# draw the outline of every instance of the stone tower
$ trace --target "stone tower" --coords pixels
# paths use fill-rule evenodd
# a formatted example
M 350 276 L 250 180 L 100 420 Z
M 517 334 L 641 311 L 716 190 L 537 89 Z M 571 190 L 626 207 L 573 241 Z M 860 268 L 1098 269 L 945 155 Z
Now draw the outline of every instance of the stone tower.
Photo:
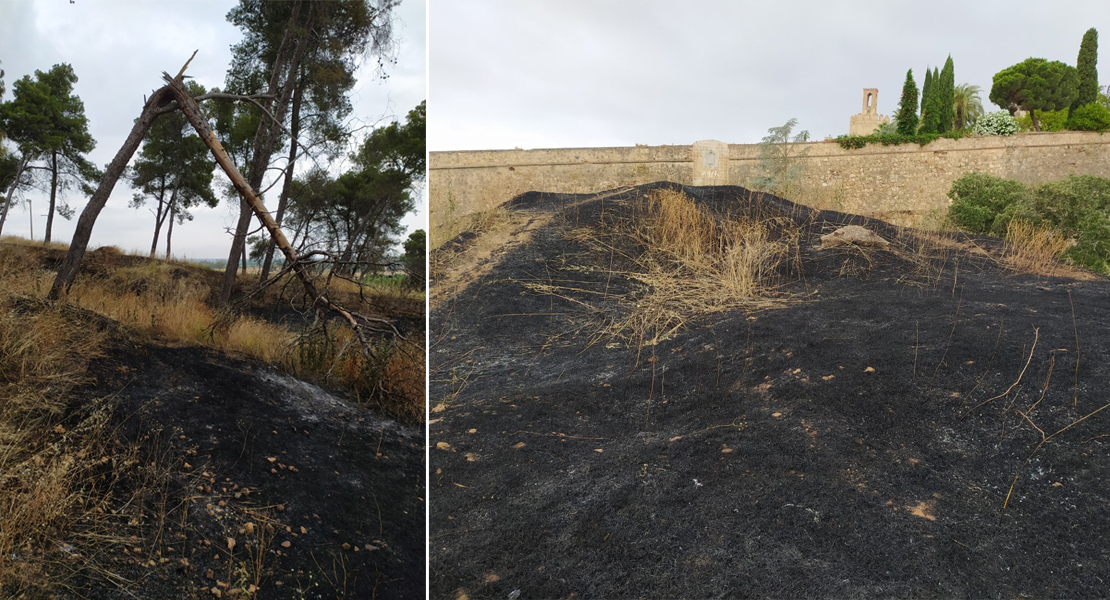
M 878 92 L 877 88 L 864 88 L 863 93 L 862 112 L 850 117 L 850 124 L 849 135 L 871 135 L 879 125 L 891 122 L 888 116 L 879 115 L 877 111 L 877 98 Z

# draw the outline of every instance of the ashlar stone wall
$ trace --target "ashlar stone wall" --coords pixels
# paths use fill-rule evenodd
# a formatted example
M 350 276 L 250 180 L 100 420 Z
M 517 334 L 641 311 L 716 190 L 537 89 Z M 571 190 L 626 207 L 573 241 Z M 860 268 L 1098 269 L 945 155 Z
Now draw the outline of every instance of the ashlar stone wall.
M 798 151 L 809 148 L 802 160 L 807 166 L 807 177 L 792 200 L 805 204 L 862 214 L 910 226 L 943 213 L 950 202 L 946 195 L 953 181 L 966 172 L 979 171 L 1028 183 L 1040 183 L 1080 173 L 1110 177 L 1110 135 L 1087 132 L 1050 132 L 1001 137 L 940 139 L 923 147 L 913 144 L 890 146 L 871 144 L 861 149 L 848 150 L 831 141 L 796 145 Z M 434 244 L 466 215 L 494 207 L 523 192 L 533 190 L 570 193 L 590 193 L 618 187 L 666 180 L 688 185 L 749 185 L 751 178 L 760 174 L 759 145 L 726 144 L 710 140 L 687 146 L 637 146 L 633 147 L 439 152 L 430 153 L 429 183 L 431 232 Z

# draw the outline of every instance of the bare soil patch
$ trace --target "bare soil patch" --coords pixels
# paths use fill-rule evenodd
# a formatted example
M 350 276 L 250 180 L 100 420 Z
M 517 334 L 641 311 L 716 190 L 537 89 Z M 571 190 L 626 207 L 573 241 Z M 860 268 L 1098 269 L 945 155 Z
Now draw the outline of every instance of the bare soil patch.
M 552 216 L 469 286 L 453 293 L 431 313 L 431 596 L 435 598 L 576 597 L 1088 597 L 1104 595 L 1110 570 L 1109 413 L 1103 383 L 1110 374 L 1109 281 L 1085 274 L 1086 280 L 1019 273 L 1005 267 L 1001 240 L 952 234 L 922 234 L 858 216 L 811 209 L 735 187 L 694 188 L 655 183 L 604 198 L 528 193 L 508 205 L 525 219 Z M 599 334 L 651 292 L 632 269 L 643 249 L 609 235 L 653 188 L 681 189 L 715 218 L 790 219 L 798 228 L 796 259 L 783 263 L 771 291 L 786 300 L 772 308 L 740 308 L 694 317 L 654 345 Z M 891 250 L 818 249 L 820 236 L 848 224 L 863 225 L 891 242 Z

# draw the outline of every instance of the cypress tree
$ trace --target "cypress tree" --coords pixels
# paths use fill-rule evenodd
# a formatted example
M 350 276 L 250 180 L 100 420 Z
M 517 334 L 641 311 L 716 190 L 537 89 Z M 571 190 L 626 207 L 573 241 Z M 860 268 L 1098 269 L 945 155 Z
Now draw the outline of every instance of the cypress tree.
M 904 135 L 915 135 L 918 123 L 917 106 L 917 87 L 913 78 L 912 69 L 908 70 L 901 97 L 898 110 L 895 116 L 898 133 Z
M 940 74 L 940 84 L 935 92 L 939 111 L 938 116 L 938 126 L 937 133 L 943 133 L 951 130 L 954 122 L 954 65 L 951 56 L 949 55 Z
M 1091 28 L 1083 36 L 1077 60 L 1078 88 L 1078 95 L 1075 101 L 1069 106 L 1069 118 L 1076 108 L 1096 101 L 1099 88 L 1097 69 L 1097 32 L 1096 28 Z
M 940 133 L 940 117 L 942 110 L 940 99 L 941 78 L 938 71 L 935 67 L 931 72 L 930 81 L 930 85 L 927 98 L 923 98 L 923 115 L 921 121 L 921 126 L 920 133 Z
M 923 85 L 920 105 L 921 115 L 920 113 L 921 120 L 923 123 L 932 85 L 932 74 L 931 70 L 927 68 L 925 78 Z

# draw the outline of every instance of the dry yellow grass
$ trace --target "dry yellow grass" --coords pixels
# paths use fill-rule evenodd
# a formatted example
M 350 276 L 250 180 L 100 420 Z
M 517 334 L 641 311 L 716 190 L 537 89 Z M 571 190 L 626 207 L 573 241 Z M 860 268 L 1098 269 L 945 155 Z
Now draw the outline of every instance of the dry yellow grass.
M 127 524 L 107 510 L 108 487 L 126 471 L 138 495 L 164 493 L 169 465 L 158 457 L 142 454 L 137 442 L 121 444 L 113 428 L 109 400 L 73 402 L 72 389 L 83 383 L 89 362 L 101 354 L 107 335 L 108 318 L 122 326 L 122 334 L 205 346 L 241 353 L 314 378 L 324 378 L 335 369 L 335 383 L 349 387 L 399 418 L 414 422 L 423 421 L 423 353 L 417 346 L 381 344 L 376 362 L 363 358 L 356 344 L 344 354 L 333 342 L 319 363 L 307 366 L 297 359 L 299 337 L 284 327 L 245 316 L 220 319 L 206 304 L 210 291 L 201 272 L 178 264 L 157 262 L 135 267 L 119 267 L 120 252 L 112 247 L 89 253 L 96 276 L 80 276 L 65 305 L 44 302 L 55 273 L 42 269 L 43 245 L 6 237 L 0 247 L 0 538 L 0 597 L 46 597 L 66 586 L 64 574 L 80 569 L 103 570 L 97 560 L 112 553 L 103 548 L 129 542 L 119 529 Z
M 225 336 L 218 337 L 220 347 L 226 350 L 230 349 L 272 364 L 280 364 L 288 355 L 290 346 L 293 342 L 295 336 L 285 328 L 263 321 L 247 317 L 241 317 L 229 326 Z
M 83 382 L 88 361 L 100 354 L 104 335 L 82 315 L 64 307 L 50 307 L 29 296 L 9 293 L 0 298 L 0 411 L 0 523 L 0 596 L 14 597 L 23 590 L 40 588 L 48 566 L 48 557 L 56 554 L 59 539 L 97 508 L 97 497 L 85 484 L 98 461 L 108 450 L 105 437 L 109 413 L 100 403 L 67 412 L 66 402 L 72 389 Z M 18 287 L 33 286 L 34 272 L 10 274 L 9 280 Z
M 1049 276 L 1054 275 L 1061 266 L 1060 258 L 1071 247 L 1071 242 L 1054 230 L 1042 228 L 1023 220 L 1016 219 L 1009 222 L 1005 239 L 1006 243 L 1004 262 L 1017 270 Z
M 571 233 L 576 239 L 607 254 L 619 252 L 632 260 L 634 267 L 622 275 L 645 284 L 644 291 L 627 300 L 633 309 L 604 326 L 589 325 L 596 332 L 590 343 L 617 338 L 637 347 L 652 346 L 670 337 L 690 318 L 736 308 L 766 308 L 781 304 L 785 299 L 777 290 L 780 268 L 797 253 L 800 230 L 791 219 L 756 219 L 709 214 L 681 192 L 670 190 L 654 190 L 645 199 L 632 201 L 629 216 L 598 228 L 576 228 Z M 524 287 L 534 292 L 558 296 L 585 306 L 591 315 L 600 315 L 606 312 L 569 296 L 576 291 L 547 283 L 525 282 Z M 629 245 L 640 249 L 628 253 Z
M 513 212 L 502 206 L 497 206 L 486 210 L 468 214 L 432 228 L 429 243 L 429 250 L 434 250 L 464 232 L 481 233 L 498 227 L 513 220 Z M 514 194 L 505 196 L 506 199 L 512 198 Z
M 797 230 L 783 224 L 710 216 L 684 194 L 669 190 L 658 190 L 650 193 L 644 210 L 636 214 L 628 225 L 628 233 L 647 250 L 637 260 L 639 270 L 632 277 L 648 285 L 650 291 L 640 299 L 635 310 L 622 322 L 616 323 L 609 333 L 631 333 L 638 344 L 653 345 L 671 335 L 687 318 L 743 306 L 766 306 L 775 303 L 774 287 L 777 269 L 796 243 Z

